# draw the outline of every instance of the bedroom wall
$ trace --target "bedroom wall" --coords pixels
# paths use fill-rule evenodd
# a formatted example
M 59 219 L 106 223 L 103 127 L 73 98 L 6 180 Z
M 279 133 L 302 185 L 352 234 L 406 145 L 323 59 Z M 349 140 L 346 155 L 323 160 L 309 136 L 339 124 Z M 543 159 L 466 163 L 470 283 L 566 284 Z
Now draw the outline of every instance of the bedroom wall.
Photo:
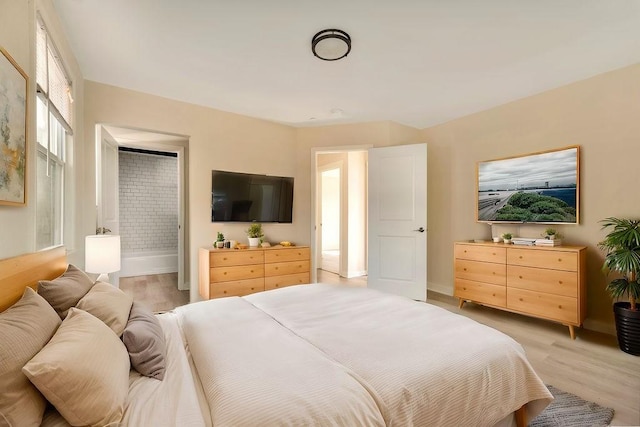
M 65 242 L 70 262 L 83 266 L 83 235 L 79 231 L 79 213 L 78 206 L 75 202 L 78 194 L 82 192 L 84 170 L 83 163 L 79 161 L 83 152 L 82 129 L 82 116 L 83 80 L 77 63 L 68 45 L 61 26 L 50 0 L 0 0 L 0 44 L 13 58 L 28 76 L 27 159 L 26 181 L 27 191 L 27 205 L 23 207 L 9 206 L 0 206 L 0 258 L 11 257 L 35 250 L 36 156 L 34 155 L 36 147 L 35 105 L 35 24 L 36 10 L 40 12 L 73 81 L 73 94 L 75 101 L 73 105 L 74 125 L 74 146 L 68 152 L 68 168 L 67 173 L 66 204 L 68 212 L 65 224 Z
M 429 145 L 429 288 L 449 294 L 453 294 L 453 241 L 491 237 L 490 226 L 475 222 L 475 163 L 479 161 L 575 145 L 581 145 L 580 225 L 560 225 L 556 227 L 565 237 L 567 243 L 588 246 L 587 265 L 588 311 L 587 328 L 613 333 L 613 318 L 610 298 L 604 290 L 606 280 L 600 270 L 604 258 L 596 245 L 604 236 L 598 221 L 610 216 L 640 218 L 640 199 L 636 188 L 640 180 L 638 161 L 640 153 L 640 63 L 440 125 L 422 130 L 422 137 Z M 521 236 L 539 236 L 545 226 L 512 226 L 496 227 L 494 235 L 509 231 Z
M 95 199 L 94 133 L 96 123 L 106 123 L 119 126 L 183 135 L 189 139 L 189 236 L 191 291 L 192 300 L 197 300 L 197 282 L 198 248 L 212 244 L 218 231 L 223 232 L 227 238 L 246 243 L 246 224 L 212 223 L 210 218 L 211 190 L 211 169 L 217 169 L 287 176 L 295 176 L 295 130 L 290 127 L 235 114 L 198 106 L 90 81 L 85 81 L 85 140 L 90 141 L 87 145 L 84 160 L 87 170 L 87 188 L 83 202 L 86 224 L 95 224 L 95 209 L 92 204 Z M 294 224 L 265 224 L 264 231 L 269 240 L 293 240 L 291 231 L 302 214 L 294 210 Z

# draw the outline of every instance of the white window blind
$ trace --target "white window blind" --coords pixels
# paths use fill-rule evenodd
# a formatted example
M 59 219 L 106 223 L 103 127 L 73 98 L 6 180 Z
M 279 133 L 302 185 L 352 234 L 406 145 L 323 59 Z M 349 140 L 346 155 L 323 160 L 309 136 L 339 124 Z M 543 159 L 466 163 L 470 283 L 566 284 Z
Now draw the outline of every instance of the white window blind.
M 38 91 L 48 98 L 52 112 L 61 120 L 70 133 L 72 125 L 71 108 L 71 85 L 58 54 L 49 37 L 45 27 L 42 21 L 38 18 L 36 52 L 37 56 L 36 61 L 36 82 L 38 86 Z

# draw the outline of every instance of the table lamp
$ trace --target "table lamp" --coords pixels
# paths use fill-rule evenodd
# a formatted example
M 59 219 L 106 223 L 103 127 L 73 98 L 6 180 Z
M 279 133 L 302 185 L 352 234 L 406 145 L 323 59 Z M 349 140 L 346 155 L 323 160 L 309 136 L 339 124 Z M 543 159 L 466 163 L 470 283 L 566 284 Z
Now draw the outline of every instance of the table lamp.
M 109 277 L 108 273 L 119 271 L 121 267 L 120 250 L 120 235 L 100 234 L 102 235 L 88 235 L 85 239 L 85 270 L 86 272 L 99 274 L 97 281 L 109 282 Z

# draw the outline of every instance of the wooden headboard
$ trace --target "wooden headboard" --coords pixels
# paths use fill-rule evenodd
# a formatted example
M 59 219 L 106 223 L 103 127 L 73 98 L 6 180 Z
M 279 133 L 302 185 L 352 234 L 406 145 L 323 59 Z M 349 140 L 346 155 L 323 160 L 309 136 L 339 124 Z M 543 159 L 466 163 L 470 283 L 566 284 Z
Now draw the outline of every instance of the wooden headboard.
M 66 252 L 64 247 L 58 247 L 49 250 L 31 253 L 10 258 L 0 260 L 0 311 L 4 310 L 19 300 L 27 286 L 37 289 L 38 280 L 51 280 L 61 275 L 66 270 L 67 266 Z

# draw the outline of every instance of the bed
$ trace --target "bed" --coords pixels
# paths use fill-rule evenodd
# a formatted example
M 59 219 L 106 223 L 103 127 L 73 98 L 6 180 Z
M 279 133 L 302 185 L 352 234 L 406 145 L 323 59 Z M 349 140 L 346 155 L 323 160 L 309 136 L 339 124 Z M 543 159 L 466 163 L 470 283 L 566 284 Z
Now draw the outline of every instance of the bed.
M 254 425 L 393 426 L 526 425 L 526 420 L 540 413 L 553 398 L 530 365 L 521 346 L 509 337 L 493 329 L 435 306 L 367 289 L 312 284 L 291 287 L 239 297 L 232 297 L 190 304 L 156 316 L 164 338 L 166 370 L 162 381 L 142 375 L 132 368 L 127 372 L 126 397 L 122 408 L 120 426 L 250 426 Z M 41 278 L 53 279 L 66 271 L 64 249 L 58 249 L 0 261 L 0 311 L 17 302 L 25 287 L 34 287 Z M 50 404 L 41 425 L 69 425 Z M 81 310 L 74 308 L 68 317 L 80 318 Z

